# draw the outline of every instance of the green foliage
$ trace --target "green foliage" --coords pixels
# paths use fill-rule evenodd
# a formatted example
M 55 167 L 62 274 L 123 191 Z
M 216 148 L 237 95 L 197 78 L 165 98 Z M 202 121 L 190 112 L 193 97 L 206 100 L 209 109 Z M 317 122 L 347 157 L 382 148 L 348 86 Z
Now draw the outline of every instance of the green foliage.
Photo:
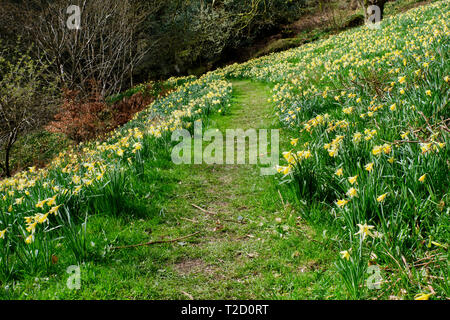
M 267 31 L 276 28 L 280 25 L 298 17 L 304 4 L 303 0 L 290 1 L 272 0 L 261 0 L 253 1 L 249 0 L 189 1 L 172 0 L 163 2 L 158 10 L 147 19 L 146 32 L 149 38 L 147 42 L 156 47 L 148 53 L 141 68 L 141 73 L 148 74 L 149 70 L 154 73 L 166 76 L 176 73 L 185 73 L 189 70 L 200 65 L 208 67 L 224 56 L 229 49 L 250 43 L 257 37 Z
M 331 215 L 342 240 L 341 250 L 352 251 L 350 260 L 338 261 L 339 269 L 351 297 L 358 298 L 374 295 L 364 285 L 366 264 L 374 264 L 391 270 L 385 277 L 382 287 L 386 293 L 397 277 L 401 278 L 401 285 L 409 291 L 420 293 L 424 287 L 438 288 L 442 291 L 425 290 L 440 299 L 449 295 L 444 283 L 448 277 L 448 268 L 440 269 L 440 261 L 447 259 L 449 227 L 448 220 L 449 206 L 449 135 L 446 126 L 449 116 L 449 92 L 450 77 L 448 24 L 450 11 L 449 3 L 444 1 L 384 20 L 379 31 L 362 27 L 298 48 L 225 68 L 221 72 L 231 77 L 245 77 L 275 83 L 273 100 L 280 120 L 284 125 L 298 132 L 284 154 L 286 166 L 278 169 L 296 188 L 299 199 L 305 203 L 318 202 L 326 208 L 320 215 Z M 366 238 L 361 242 L 361 229 L 364 225 Z M 412 272 L 427 274 L 413 279 Z M 305 218 L 316 219 L 305 209 Z M 396 287 L 396 294 L 403 296 Z M 425 260 L 430 263 L 418 263 Z
M 31 47 L 25 52 L 21 52 L 20 39 L 14 50 L 0 47 L 0 147 L 4 156 L 0 163 L 0 168 L 6 176 L 11 176 L 10 158 L 11 160 L 11 150 L 18 138 L 29 131 L 38 128 L 50 118 L 52 114 L 52 106 L 57 95 L 56 82 L 48 72 L 49 65 L 43 64 L 38 60 L 31 58 L 30 53 L 33 48 Z

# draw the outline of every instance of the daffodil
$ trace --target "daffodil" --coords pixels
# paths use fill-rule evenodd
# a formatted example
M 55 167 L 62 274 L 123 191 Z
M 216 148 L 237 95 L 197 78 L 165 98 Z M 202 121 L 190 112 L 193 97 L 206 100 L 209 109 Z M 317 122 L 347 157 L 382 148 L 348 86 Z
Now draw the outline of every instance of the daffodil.
M 291 139 L 291 145 L 296 146 L 299 140 L 299 138 L 295 138 L 297 139 Z
M 35 205 L 37 209 L 38 208 L 43 208 L 43 207 L 47 201 L 47 199 L 39 202 Z
M 81 178 L 79 176 L 75 175 L 72 177 L 72 181 L 74 184 L 78 184 L 77 185 L 81 183 Z
M 366 236 L 373 236 L 372 232 L 369 230 L 374 229 L 374 226 L 370 225 L 367 225 L 366 223 L 364 224 L 357 224 L 358 228 L 359 226 L 359 231 L 354 235 L 361 235 L 363 240 L 364 240 Z
M 351 255 L 350 256 L 351 249 L 349 250 L 345 250 L 340 252 L 341 256 L 342 259 L 346 259 L 348 261 L 350 259 Z
M 283 156 L 288 163 L 293 163 L 295 160 L 293 156 L 292 157 L 292 152 L 290 151 L 286 152 L 283 152 Z
M 50 209 L 48 213 L 51 214 L 55 214 L 59 211 L 57 210 L 62 206 L 60 205 L 56 206 L 55 206 Z
M 339 177 L 343 176 L 343 170 L 344 169 L 340 168 L 336 170 L 335 175 Z
M 45 214 L 38 214 L 36 218 L 36 222 L 40 224 L 42 224 L 46 222 L 48 218 L 49 213 Z
M 49 206 L 53 206 L 55 204 L 56 200 L 56 196 L 57 198 L 56 194 L 55 196 L 46 200 L 47 205 Z
M 142 148 L 142 144 L 138 142 L 136 143 L 135 143 L 133 147 L 134 147 L 134 150 L 141 150 Z
M 377 201 L 381 203 L 382 201 L 383 203 L 385 199 L 388 194 L 389 193 L 385 193 L 383 194 L 378 197 L 377 196 Z
M 0 239 L 5 239 L 5 236 L 7 229 L 3 229 L 5 230 L 0 231 Z
M 357 191 L 356 189 L 352 187 L 352 188 L 349 189 L 346 194 L 348 194 L 346 195 L 352 198 L 356 196 L 357 195 Z
M 290 165 L 286 167 L 285 167 L 283 171 L 283 174 L 286 175 L 290 173 L 292 167 Z
M 345 108 L 341 111 L 343 111 L 343 113 L 347 114 L 351 114 L 353 111 L 353 107 L 347 107 L 349 108 Z
M 35 235 L 31 234 L 25 239 L 25 243 L 28 244 L 32 244 L 30 243 L 34 242 L 34 236 Z
M 414 300 L 429 300 L 429 298 L 433 295 L 430 293 L 431 294 L 420 293 L 414 296 Z
M 372 154 L 376 156 L 382 153 L 383 149 L 383 146 L 375 146 L 372 151 Z
M 389 144 L 384 144 L 382 147 L 383 151 L 385 154 L 389 154 L 392 150 L 392 146 Z
M 421 176 L 418 180 L 419 181 L 422 183 L 424 182 L 427 175 L 428 174 L 425 174 Z
M 369 163 L 365 165 L 365 170 L 368 170 L 366 171 L 371 172 L 373 170 L 374 164 L 373 162 Z
M 353 185 L 354 184 L 357 182 L 358 175 L 351 177 L 348 178 L 349 183 Z
M 350 200 L 343 199 L 342 200 L 338 200 L 336 203 L 338 207 L 344 207 L 349 201 Z

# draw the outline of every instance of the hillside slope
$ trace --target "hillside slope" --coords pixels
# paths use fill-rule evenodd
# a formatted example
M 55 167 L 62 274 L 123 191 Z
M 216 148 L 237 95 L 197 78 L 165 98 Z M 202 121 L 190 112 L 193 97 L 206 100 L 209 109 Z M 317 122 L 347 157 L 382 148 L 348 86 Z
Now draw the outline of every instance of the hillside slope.
M 380 29 L 358 28 L 294 49 L 216 70 L 200 78 L 169 79 L 179 85 L 177 90 L 152 104 L 132 121 L 116 131 L 105 141 L 88 143 L 62 153 L 48 168 L 24 172 L 0 182 L 0 242 L 0 265 L 1 297 L 6 298 L 250 298 L 279 299 L 285 298 L 358 299 L 448 299 L 448 263 L 450 166 L 449 162 L 450 4 L 445 0 L 384 20 Z M 209 128 L 282 128 L 282 162 L 276 177 L 261 177 L 255 173 L 257 166 L 176 166 L 171 160 L 171 133 L 178 128 L 191 128 L 200 119 Z M 83 279 L 80 291 L 66 288 L 66 267 L 80 265 Z

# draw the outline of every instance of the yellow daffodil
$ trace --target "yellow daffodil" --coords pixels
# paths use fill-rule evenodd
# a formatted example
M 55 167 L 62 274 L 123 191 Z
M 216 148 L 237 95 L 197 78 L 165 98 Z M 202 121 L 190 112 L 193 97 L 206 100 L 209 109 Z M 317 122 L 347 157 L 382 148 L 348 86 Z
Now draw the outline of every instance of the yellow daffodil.
M 419 181 L 422 183 L 424 182 L 427 175 L 428 174 L 425 174 L 421 176 L 418 180 Z
M 371 172 L 373 170 L 374 164 L 373 162 L 369 163 L 365 165 L 365 170 L 368 170 L 366 171 Z
M 383 149 L 383 147 L 381 146 L 375 146 L 372 151 L 372 154 L 376 156 L 382 153 Z
M 346 259 L 348 261 L 350 258 L 351 257 L 350 254 L 351 249 L 349 250 L 345 250 L 340 252 L 341 256 L 342 259 Z
M 414 300 L 430 300 L 428 299 L 432 296 L 431 292 L 430 294 L 420 293 L 416 295 L 415 294 Z
M 32 244 L 30 243 L 34 242 L 34 235 L 33 234 L 29 235 L 25 240 L 26 245 L 27 244 Z
M 357 181 L 358 175 L 351 177 L 348 178 L 349 183 L 353 185 L 353 184 L 357 183 Z
M 344 207 L 349 201 L 350 200 L 343 199 L 341 200 L 339 200 L 335 203 L 340 207 Z
M 378 197 L 377 196 L 377 201 L 380 202 L 384 202 L 385 199 L 388 194 L 389 193 L 385 193 L 383 194 Z
M 48 213 L 51 214 L 55 214 L 59 211 L 57 210 L 62 206 L 60 205 L 56 206 L 55 206 L 50 209 Z
M 357 195 L 357 191 L 356 189 L 352 187 L 352 188 L 349 189 L 346 194 L 351 198 L 355 197 Z
M 373 236 L 372 232 L 369 230 L 374 229 L 374 226 L 370 225 L 368 225 L 365 223 L 364 225 L 360 224 L 357 224 L 358 228 L 359 226 L 359 231 L 354 235 L 361 235 L 363 240 L 364 240 L 366 236 Z

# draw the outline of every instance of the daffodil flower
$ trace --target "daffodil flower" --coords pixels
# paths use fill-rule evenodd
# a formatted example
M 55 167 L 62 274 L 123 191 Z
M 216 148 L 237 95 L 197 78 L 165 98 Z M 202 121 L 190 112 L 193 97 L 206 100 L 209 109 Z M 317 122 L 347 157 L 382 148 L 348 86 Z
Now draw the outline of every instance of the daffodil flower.
M 420 294 L 415 295 L 414 300 L 429 300 L 430 296 L 432 296 L 432 294 L 418 293 Z
M 295 139 L 291 139 L 291 145 L 296 146 L 299 140 L 299 138 Z
M 355 197 L 357 195 L 357 191 L 356 189 L 352 187 L 352 188 L 349 189 L 346 194 L 351 198 Z
M 349 201 L 350 200 L 343 199 L 341 200 L 339 200 L 335 203 L 339 206 L 337 207 L 344 207 Z
M 347 261 L 349 260 L 351 256 L 350 255 L 351 249 L 347 250 L 345 250 L 340 252 L 341 256 L 342 259 L 346 259 Z
M 377 201 L 380 202 L 384 202 L 385 199 L 388 193 L 385 193 L 383 194 L 378 197 L 377 196 Z
M 422 183 L 424 182 L 427 175 L 428 174 L 425 174 L 421 176 L 418 180 L 419 181 Z
M 359 231 L 354 235 L 358 235 L 358 234 L 362 236 L 362 240 L 364 240 L 366 236 L 373 236 L 372 232 L 370 230 L 374 228 L 375 227 L 371 225 L 367 225 L 366 222 L 364 225 L 360 224 L 357 224 L 358 228 L 359 226 Z
M 348 178 L 349 183 L 353 185 L 354 184 L 357 182 L 358 175 L 351 177 Z
M 369 163 L 365 165 L 365 170 L 368 170 L 366 171 L 371 172 L 373 170 L 374 164 L 373 162 Z

